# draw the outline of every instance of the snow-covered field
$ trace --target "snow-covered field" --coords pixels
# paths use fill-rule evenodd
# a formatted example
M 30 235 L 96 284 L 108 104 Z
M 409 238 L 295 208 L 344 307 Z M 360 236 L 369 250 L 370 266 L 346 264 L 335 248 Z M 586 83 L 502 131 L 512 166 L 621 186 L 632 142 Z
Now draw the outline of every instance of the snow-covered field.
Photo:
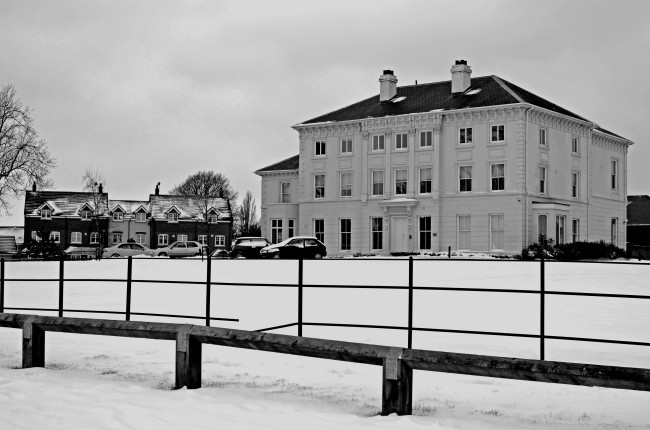
M 54 333 L 46 334 L 46 369 L 20 369 L 21 331 L 0 327 L 0 429 L 61 428 L 284 428 L 422 428 L 445 429 L 650 428 L 650 393 L 505 380 L 414 371 L 414 415 L 409 417 L 380 417 L 381 367 L 204 345 L 202 390 L 171 390 L 174 380 L 174 342 Z M 414 327 L 531 333 L 539 333 L 539 295 L 532 294 L 426 291 L 414 291 Z M 546 296 L 546 334 L 650 342 L 650 301 L 591 297 Z M 303 319 L 307 322 L 349 323 L 406 326 L 408 294 L 405 290 L 341 289 L 305 288 Z M 239 318 L 239 322 L 215 322 L 211 325 L 254 330 L 298 321 L 296 287 L 212 286 L 210 309 L 212 317 Z M 538 290 L 540 263 L 500 261 L 415 260 L 414 285 Z M 650 266 L 574 263 L 546 263 L 546 291 L 581 291 L 649 295 Z M 304 284 L 408 285 L 407 259 L 378 260 L 343 259 L 304 262 Z M 533 358 L 539 357 L 539 341 L 534 339 L 414 332 L 414 348 Z M 133 283 L 132 311 L 201 316 L 205 311 L 205 285 Z M 546 341 L 546 359 L 650 368 L 650 347 L 559 341 Z M 298 275 L 296 261 L 214 260 L 212 281 L 257 283 L 296 284 Z M 105 282 L 65 282 L 64 308 L 124 311 L 126 284 Z M 206 263 L 199 260 L 142 259 L 133 261 L 133 279 L 205 281 Z M 56 307 L 59 303 L 57 282 L 6 282 L 5 294 L 5 307 Z M 305 326 L 302 335 L 406 347 L 406 331 Z M 126 260 L 65 262 L 65 278 L 125 278 Z M 7 262 L 6 278 L 57 278 L 58 262 Z M 168 321 L 200 324 L 204 321 L 133 316 L 133 320 Z M 69 316 L 109 318 L 105 315 L 65 313 Z M 295 326 L 274 332 L 296 335 Z

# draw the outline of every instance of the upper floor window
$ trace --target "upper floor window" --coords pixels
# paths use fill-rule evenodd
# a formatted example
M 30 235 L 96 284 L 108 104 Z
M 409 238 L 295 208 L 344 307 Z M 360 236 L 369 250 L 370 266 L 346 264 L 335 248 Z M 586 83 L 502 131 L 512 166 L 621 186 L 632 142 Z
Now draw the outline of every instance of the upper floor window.
M 547 146 L 547 130 L 544 128 L 540 128 L 539 131 L 539 145 L 544 146 L 544 147 Z
M 577 137 L 572 137 L 571 140 L 571 148 L 572 154 L 579 154 L 579 138 Z
M 373 136 L 372 137 L 372 151 L 384 151 L 385 149 L 385 136 L 383 135 L 375 135 Z
M 324 141 L 315 141 L 314 150 L 314 155 L 318 157 L 321 156 L 325 156 L 326 154 L 326 142 Z
M 178 222 L 179 216 L 180 215 L 176 212 L 172 211 L 167 214 L 167 218 L 168 222 Z
M 611 160 L 611 189 L 613 190 L 617 190 L 618 188 L 618 160 Z
M 352 172 L 341 172 L 340 177 L 340 196 L 343 198 L 348 198 L 352 196 Z
M 408 148 L 408 134 L 406 133 L 399 133 L 395 134 L 395 149 L 398 150 L 407 150 Z
M 505 189 L 505 164 L 501 163 L 491 164 L 491 191 L 500 191 Z
M 395 195 L 405 195 L 407 192 L 407 170 L 403 169 L 395 170 Z
M 432 168 L 419 168 L 419 193 L 424 194 L 431 193 L 432 172 Z
M 432 140 L 433 132 L 431 131 L 421 131 L 420 134 L 420 147 L 432 147 Z
M 84 220 L 90 220 L 92 216 L 92 211 L 88 209 L 85 209 L 81 211 L 81 219 Z
M 47 208 L 45 208 L 40 211 L 41 219 L 51 219 L 51 209 Z
M 472 144 L 473 142 L 473 131 L 472 127 L 469 127 L 465 128 L 459 128 L 458 143 L 461 144 Z
M 371 172 L 372 187 L 371 194 L 374 196 L 383 195 L 384 189 L 384 170 L 376 170 Z
M 503 125 L 492 125 L 491 128 L 491 142 L 503 142 L 505 139 L 505 126 Z
M 146 222 L 146 215 L 148 215 L 144 212 L 137 212 L 135 215 L 135 221 L 138 222 Z
M 459 192 L 467 192 L 472 191 L 472 166 L 459 166 Z
M 281 203 L 290 203 L 290 182 L 282 182 L 281 185 Z
M 124 215 L 125 214 L 121 211 L 116 211 L 114 212 L 113 213 L 113 221 L 123 221 Z
M 218 214 L 217 214 L 213 212 L 212 213 L 208 213 L 207 218 L 208 223 L 211 224 L 217 224 L 218 222 Z
M 547 185 L 546 187 L 547 179 L 547 168 L 544 166 L 540 166 L 539 169 L 539 191 L 542 195 L 547 193 Z
M 318 174 L 314 175 L 314 198 L 317 199 L 321 199 L 325 197 L 325 175 L 323 174 Z
M 352 154 L 352 139 L 348 138 L 345 138 L 341 139 L 341 144 L 340 153 L 343 154 Z
M 571 175 L 571 197 L 574 198 L 578 198 L 579 196 L 579 188 L 580 182 L 579 173 L 577 172 L 572 172 Z

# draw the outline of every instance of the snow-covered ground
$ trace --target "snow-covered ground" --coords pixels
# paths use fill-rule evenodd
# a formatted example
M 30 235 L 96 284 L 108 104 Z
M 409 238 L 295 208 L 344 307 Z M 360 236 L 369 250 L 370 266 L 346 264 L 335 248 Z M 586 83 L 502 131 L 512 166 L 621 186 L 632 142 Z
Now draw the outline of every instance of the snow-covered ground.
M 196 390 L 171 390 L 174 380 L 174 342 L 54 333 L 46 334 L 46 369 L 20 369 L 21 331 L 0 327 L 0 429 L 147 428 L 310 428 L 314 429 L 361 428 L 499 429 L 650 428 L 650 393 L 505 380 L 414 371 L 414 416 L 380 418 L 381 367 L 205 345 L 203 356 L 203 388 Z M 418 327 L 535 333 L 539 331 L 539 295 L 527 294 L 468 292 L 415 291 L 414 326 Z M 546 296 L 546 334 L 650 342 L 650 304 L 648 300 Z M 406 326 L 408 296 L 405 290 L 337 289 L 304 289 L 304 321 Z M 420 286 L 539 289 L 539 263 L 503 261 L 457 261 L 416 259 L 413 284 Z M 253 330 L 297 321 L 297 295 L 295 287 L 213 286 L 210 312 L 215 317 L 238 318 L 239 322 L 215 322 L 211 325 Z M 573 263 L 547 263 L 546 291 L 584 291 L 650 295 L 650 266 Z M 380 260 L 342 259 L 304 262 L 304 284 L 408 285 L 407 259 Z M 531 358 L 539 358 L 539 340 L 415 332 L 412 345 L 417 348 Z M 132 311 L 202 316 L 205 311 L 205 285 L 133 283 Z M 547 340 L 546 359 L 650 368 L 650 348 Z M 213 281 L 296 284 L 296 261 L 213 260 Z M 126 287 L 124 283 L 65 282 L 64 308 L 124 311 Z M 132 276 L 137 279 L 205 281 L 205 263 L 198 260 L 135 259 Z M 6 282 L 5 303 L 7 307 L 56 307 L 59 303 L 57 282 Z M 305 326 L 303 335 L 406 347 L 406 331 L 315 327 Z M 126 260 L 65 262 L 65 278 L 125 278 Z M 41 262 L 6 263 L 6 278 L 57 278 L 59 263 Z M 132 317 L 138 319 L 203 324 L 201 320 Z M 296 335 L 295 326 L 275 332 Z M 104 315 L 65 314 L 69 316 L 108 318 Z

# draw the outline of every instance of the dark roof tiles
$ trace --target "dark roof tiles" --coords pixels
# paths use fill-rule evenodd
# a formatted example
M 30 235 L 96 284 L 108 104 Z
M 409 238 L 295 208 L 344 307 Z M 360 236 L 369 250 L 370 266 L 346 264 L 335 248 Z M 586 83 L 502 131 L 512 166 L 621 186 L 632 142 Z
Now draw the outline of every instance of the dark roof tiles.
M 280 171 L 291 170 L 297 170 L 299 167 L 299 154 L 291 157 L 258 170 L 257 169 L 256 173 L 261 172 Z
M 201 198 L 190 197 L 174 195 L 150 195 L 151 209 L 152 218 L 162 220 L 166 218 L 169 211 L 175 208 L 179 213 L 179 220 L 203 220 L 201 205 Z M 226 219 L 230 220 L 232 217 L 231 210 L 225 198 L 214 198 L 209 202 L 214 209 L 220 213 L 220 219 Z
M 52 209 L 52 216 L 80 216 L 80 212 L 83 207 L 87 205 L 93 210 L 94 204 L 93 193 L 81 192 L 45 191 L 26 191 L 24 215 L 39 215 L 38 210 L 46 204 Z M 99 194 L 99 211 L 100 215 L 108 214 L 108 198 L 106 193 Z

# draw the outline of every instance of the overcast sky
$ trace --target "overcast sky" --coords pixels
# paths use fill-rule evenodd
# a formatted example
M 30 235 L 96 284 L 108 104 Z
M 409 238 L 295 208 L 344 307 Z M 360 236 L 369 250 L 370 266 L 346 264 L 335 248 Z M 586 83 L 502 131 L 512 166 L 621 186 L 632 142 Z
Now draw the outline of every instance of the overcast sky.
M 400 85 L 449 80 L 453 60 L 467 59 L 474 76 L 498 75 L 635 142 L 629 153 L 628 194 L 650 194 L 650 151 L 648 143 L 650 89 L 645 80 L 650 74 L 650 1 L 467 1 L 304 1 L 54 1 L 0 0 L 0 86 L 13 83 L 21 100 L 32 108 L 36 127 L 59 162 L 52 175 L 56 190 L 81 191 L 81 177 L 88 166 L 102 170 L 107 178 L 106 190 L 112 199 L 147 199 L 158 181 L 164 193 L 197 170 L 213 170 L 225 174 L 242 197 L 249 189 L 260 203 L 260 179 L 253 171 L 298 153 L 298 135 L 290 126 L 379 93 L 378 79 L 383 69 L 394 69 Z M 1 225 L 23 225 L 23 200 L 15 202 L 12 217 L 0 216 Z

